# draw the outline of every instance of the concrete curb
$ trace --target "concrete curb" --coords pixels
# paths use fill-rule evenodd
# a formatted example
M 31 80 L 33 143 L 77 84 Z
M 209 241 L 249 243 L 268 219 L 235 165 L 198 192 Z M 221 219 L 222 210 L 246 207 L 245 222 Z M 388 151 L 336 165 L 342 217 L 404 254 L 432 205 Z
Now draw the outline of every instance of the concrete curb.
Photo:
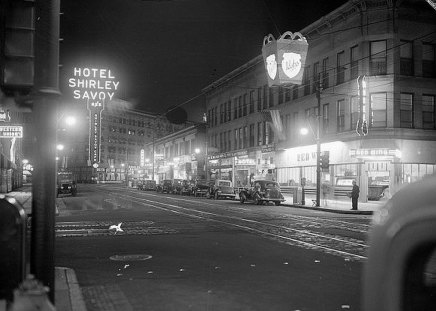
M 73 269 L 62 267 L 56 267 L 56 269 L 63 270 L 65 273 L 65 281 L 67 286 L 68 292 L 68 297 L 69 301 L 65 303 L 70 305 L 72 311 L 86 311 L 86 305 L 75 273 Z
M 344 214 L 361 215 L 373 215 L 374 211 L 370 211 L 356 210 L 357 211 L 349 210 L 332 209 L 320 207 L 315 207 L 300 205 L 282 203 L 283 206 L 286 206 L 298 208 L 313 210 L 328 212 L 340 214 Z
M 67 280 L 70 290 L 70 295 L 72 310 L 75 311 L 86 311 L 86 305 L 78 282 L 74 270 L 67 268 L 66 272 Z

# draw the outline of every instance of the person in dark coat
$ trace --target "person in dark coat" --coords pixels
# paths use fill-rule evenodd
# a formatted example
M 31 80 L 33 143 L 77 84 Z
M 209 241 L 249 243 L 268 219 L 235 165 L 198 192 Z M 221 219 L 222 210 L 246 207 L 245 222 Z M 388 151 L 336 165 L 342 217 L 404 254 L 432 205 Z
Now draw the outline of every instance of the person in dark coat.
M 357 187 L 356 181 L 354 179 L 352 183 L 353 187 L 351 192 L 352 206 L 352 210 L 357 210 L 358 208 L 358 202 L 359 194 L 360 190 L 358 185 Z

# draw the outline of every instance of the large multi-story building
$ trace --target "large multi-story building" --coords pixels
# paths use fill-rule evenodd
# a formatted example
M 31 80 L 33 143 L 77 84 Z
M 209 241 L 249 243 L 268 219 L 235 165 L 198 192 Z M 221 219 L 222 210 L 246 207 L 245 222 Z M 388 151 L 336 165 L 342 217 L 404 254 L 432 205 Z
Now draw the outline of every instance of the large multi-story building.
M 144 112 L 132 108 L 129 102 L 117 99 L 107 103 L 101 115 L 101 127 L 100 160 L 97 167 L 91 166 L 89 148 L 89 140 L 91 136 L 88 112 L 84 106 L 73 109 L 67 107 L 61 113 L 58 138 L 59 142 L 65 145 L 64 150 L 58 152 L 58 166 L 72 171 L 79 182 L 124 182 L 128 179 L 131 180 L 143 178 L 146 173 L 145 168 L 146 167 L 144 152 L 145 145 L 155 139 L 166 135 L 183 127 L 184 126 L 171 124 L 164 116 Z M 76 125 L 66 129 L 62 124 L 62 118 L 72 114 L 76 119 Z
M 268 87 L 265 67 L 261 56 L 255 58 L 205 88 L 208 123 L 208 146 L 216 147 L 219 152 L 209 155 L 209 173 L 234 180 L 235 185 L 248 185 L 251 176 L 272 172 L 282 185 L 300 184 L 304 177 L 307 187 L 315 187 L 317 153 L 316 149 L 317 127 L 320 123 L 320 138 L 321 152 L 329 151 L 329 170 L 322 173 L 322 181 L 335 185 L 342 179 L 356 179 L 361 189 L 361 200 L 365 201 L 371 186 L 388 185 L 391 194 L 397 191 L 401 186 L 436 172 L 436 112 L 435 108 L 436 90 L 436 12 L 426 1 L 418 0 L 390 1 L 370 0 L 353 0 L 346 3 L 332 12 L 299 31 L 307 40 L 309 45 L 302 85 L 292 85 L 277 87 Z M 361 102 L 368 127 L 368 135 L 358 135 L 356 128 Z M 306 137 L 299 134 L 302 127 L 313 128 Z M 359 97 L 358 80 L 363 91 Z M 317 88 L 321 83 L 322 89 L 318 94 Z

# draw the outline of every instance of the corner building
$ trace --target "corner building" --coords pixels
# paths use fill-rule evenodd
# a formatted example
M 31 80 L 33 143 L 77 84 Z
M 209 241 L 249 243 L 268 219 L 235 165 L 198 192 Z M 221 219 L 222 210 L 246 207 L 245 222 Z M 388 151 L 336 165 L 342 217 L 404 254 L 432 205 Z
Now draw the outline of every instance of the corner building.
M 304 177 L 308 191 L 316 188 L 316 130 L 319 123 L 321 152 L 329 151 L 329 168 L 322 173 L 321 180 L 335 187 L 353 179 L 359 184 L 361 191 L 359 200 L 366 201 L 372 188 L 380 185 L 389 187 L 384 197 L 389 197 L 404 185 L 423 178 L 436 172 L 436 116 L 435 112 L 436 84 L 435 40 L 436 36 L 436 12 L 427 2 L 416 0 L 394 1 L 349 1 L 332 12 L 299 31 L 307 39 L 309 46 L 302 85 L 289 85 L 278 87 L 268 87 L 262 56 L 257 57 L 203 89 L 205 94 L 208 119 L 208 144 L 217 149 L 216 154 L 209 154 L 210 175 L 216 174 L 235 180 L 235 185 L 248 185 L 251 176 L 271 173 L 282 186 L 299 186 Z M 368 135 L 358 135 L 356 128 L 361 103 L 368 128 Z M 308 135 L 302 136 L 299 130 L 304 127 L 309 129 Z M 359 97 L 358 77 L 364 81 Z M 321 85 L 318 102 L 317 85 Z

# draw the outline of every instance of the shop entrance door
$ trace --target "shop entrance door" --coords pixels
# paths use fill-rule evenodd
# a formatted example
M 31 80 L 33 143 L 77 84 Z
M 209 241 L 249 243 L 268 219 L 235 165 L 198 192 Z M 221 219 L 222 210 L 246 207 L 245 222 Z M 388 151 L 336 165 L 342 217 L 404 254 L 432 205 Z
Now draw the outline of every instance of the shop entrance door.
M 378 201 L 386 197 L 389 191 L 390 177 L 390 173 L 391 161 L 372 161 L 366 162 L 367 180 L 367 194 L 368 200 L 373 201 Z

